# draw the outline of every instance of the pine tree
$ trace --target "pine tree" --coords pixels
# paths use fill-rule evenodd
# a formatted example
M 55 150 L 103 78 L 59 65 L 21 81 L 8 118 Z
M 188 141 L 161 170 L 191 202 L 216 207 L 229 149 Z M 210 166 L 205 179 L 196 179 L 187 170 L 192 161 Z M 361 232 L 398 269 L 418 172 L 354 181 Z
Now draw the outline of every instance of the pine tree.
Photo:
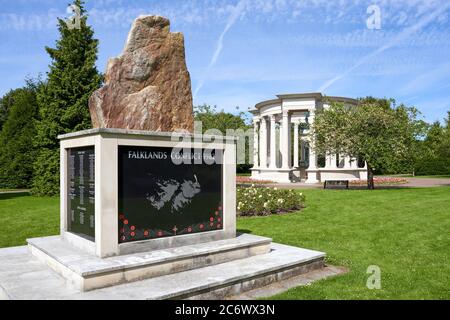
M 14 89 L 16 90 L 11 90 L 2 97 L 0 99 L 0 130 L 1 130 L 8 117 L 8 112 L 11 108 L 14 101 L 14 99 L 15 93 L 23 89 Z
M 94 33 L 91 27 L 87 25 L 87 18 L 83 0 L 75 0 L 73 5 L 78 6 L 81 17 L 80 22 L 80 28 L 71 28 L 63 19 L 58 19 L 58 26 L 60 38 L 56 43 L 56 48 L 45 48 L 52 60 L 47 82 L 38 93 L 38 100 L 40 120 L 37 124 L 37 133 L 34 143 L 41 150 L 36 160 L 33 184 L 33 193 L 40 195 L 56 195 L 59 191 L 59 146 L 58 135 L 91 128 L 91 123 L 88 102 L 90 95 L 101 86 L 102 78 L 95 65 L 98 48 L 98 40 L 93 38 Z
M 2 129 L 0 136 L 0 144 L 2 147 L 0 150 L 0 188 L 10 188 L 14 189 L 21 188 L 28 188 L 32 177 L 33 166 L 37 150 L 33 148 L 32 141 L 35 134 L 35 123 L 38 112 L 36 94 L 39 83 L 28 79 L 27 86 L 10 92 L 9 96 L 11 99 L 12 103 L 9 107 L 9 115 Z

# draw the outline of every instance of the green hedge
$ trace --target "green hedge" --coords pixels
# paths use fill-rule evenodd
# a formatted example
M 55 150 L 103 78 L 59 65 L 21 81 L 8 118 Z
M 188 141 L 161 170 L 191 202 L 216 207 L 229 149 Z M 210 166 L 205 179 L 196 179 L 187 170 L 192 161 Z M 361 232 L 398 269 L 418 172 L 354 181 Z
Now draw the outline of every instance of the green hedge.
M 440 158 L 442 159 L 424 159 L 417 163 L 416 170 L 416 174 L 419 175 L 446 175 L 450 174 L 450 159 L 444 159 Z

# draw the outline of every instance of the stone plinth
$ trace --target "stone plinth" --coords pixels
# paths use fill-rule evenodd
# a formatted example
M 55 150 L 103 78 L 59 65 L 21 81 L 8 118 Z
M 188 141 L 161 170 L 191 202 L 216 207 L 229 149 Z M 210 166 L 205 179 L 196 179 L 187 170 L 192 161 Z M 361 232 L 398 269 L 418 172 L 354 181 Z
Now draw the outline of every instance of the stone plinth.
M 81 291 L 87 291 L 140 280 L 158 277 L 173 273 L 196 269 L 269 253 L 271 248 L 271 239 L 267 238 L 244 234 L 236 238 L 161 250 L 157 250 L 141 253 L 103 259 L 75 248 L 59 236 L 33 239 L 28 240 L 30 252 L 40 260 L 65 278 L 70 286 Z
M 94 129 L 61 136 L 61 236 L 73 246 L 102 258 L 234 238 L 236 234 L 236 164 L 236 138 L 200 136 L 114 129 Z M 183 154 L 192 158 L 189 164 L 175 164 L 174 160 L 180 160 Z M 207 157 L 220 164 L 206 164 Z M 207 153 L 212 150 L 216 153 L 213 158 Z M 157 225 L 161 219 L 164 225 Z M 148 224 L 146 219 L 153 219 Z
M 56 273 L 49 267 L 30 254 L 26 247 L 0 249 L 0 258 L 3 262 L 0 266 L 0 299 L 23 300 L 151 300 L 178 299 L 222 299 L 233 296 L 303 274 L 308 277 L 309 272 L 324 267 L 325 253 L 277 244 L 272 244 L 270 252 L 209 266 L 133 282 L 125 283 L 110 287 L 84 292 L 76 289 L 67 284 L 67 280 Z

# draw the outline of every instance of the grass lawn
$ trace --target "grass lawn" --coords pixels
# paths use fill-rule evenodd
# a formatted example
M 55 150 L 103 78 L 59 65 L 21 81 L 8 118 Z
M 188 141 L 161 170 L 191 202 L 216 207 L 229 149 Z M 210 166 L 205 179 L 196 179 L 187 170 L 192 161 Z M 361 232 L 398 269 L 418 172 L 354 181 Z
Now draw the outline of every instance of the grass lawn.
M 251 175 L 251 173 L 237 173 L 237 176 L 246 177 L 250 177 Z
M 55 235 L 59 233 L 59 198 L 40 198 L 29 196 L 25 194 L 0 194 L 0 247 L 5 247 L 25 245 L 27 238 Z
M 238 219 L 238 230 L 271 237 L 277 242 L 328 252 L 328 263 L 348 267 L 351 271 L 345 275 L 315 283 L 310 286 L 297 288 L 275 297 L 282 299 L 450 299 L 450 240 L 449 236 L 450 224 L 450 187 L 439 188 L 384 190 L 369 191 L 365 190 L 340 191 L 336 190 L 309 189 L 303 191 L 307 198 L 307 208 L 301 212 L 279 216 Z M 14 195 L 0 195 L 0 247 L 24 245 L 27 238 L 58 234 L 59 228 L 59 199 Z M 378 265 L 382 272 L 382 290 L 368 290 L 365 285 L 368 277 L 366 271 L 369 265 Z
M 268 217 L 242 218 L 238 219 L 238 229 L 245 232 L 271 237 L 277 242 L 327 252 L 328 258 L 327 263 L 348 267 L 351 271 L 345 275 L 315 283 L 310 286 L 293 289 L 275 297 L 281 299 L 450 299 L 450 191 L 450 187 L 440 188 L 384 190 L 369 191 L 365 190 L 345 191 L 311 189 L 303 191 L 307 198 L 307 207 L 303 212 L 286 215 Z M 369 290 L 366 286 L 367 276 L 366 271 L 371 264 L 381 267 L 382 277 L 382 290 Z

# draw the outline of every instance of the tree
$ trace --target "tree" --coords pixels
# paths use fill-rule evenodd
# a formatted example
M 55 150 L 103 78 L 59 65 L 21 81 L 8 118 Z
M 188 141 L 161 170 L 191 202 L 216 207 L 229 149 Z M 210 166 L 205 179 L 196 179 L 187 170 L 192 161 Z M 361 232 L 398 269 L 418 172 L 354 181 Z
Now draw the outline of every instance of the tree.
M 450 174 L 450 138 L 449 119 L 446 119 L 446 123 L 443 127 L 439 121 L 437 121 L 429 126 L 425 138 L 422 142 L 421 154 L 415 166 L 417 174 L 422 175 L 443 175 Z
M 241 112 L 237 115 L 227 113 L 222 110 L 219 112 L 217 111 L 217 107 L 213 107 L 205 104 L 201 106 L 196 106 L 194 109 L 194 115 L 195 121 L 199 121 L 202 122 L 202 129 L 203 133 L 208 130 L 212 129 L 216 129 L 225 134 L 227 129 L 234 129 L 232 130 L 241 129 L 246 130 L 252 127 L 246 124 L 246 116 L 244 112 Z
M 54 195 L 58 193 L 59 187 L 59 143 L 57 139 L 57 135 L 91 128 L 91 123 L 88 102 L 89 98 L 94 91 L 100 87 L 102 81 L 102 77 L 97 70 L 95 63 L 97 58 L 98 40 L 93 38 L 94 33 L 91 27 L 87 25 L 87 18 L 83 0 L 75 0 L 73 4 L 78 7 L 81 16 L 79 28 L 70 28 L 63 19 L 58 19 L 58 26 L 60 38 L 56 43 L 56 48 L 45 48 L 52 60 L 47 82 L 38 92 L 38 100 L 40 120 L 37 124 L 37 133 L 33 143 L 41 150 L 36 160 L 33 184 L 33 193 L 40 195 Z
M 0 99 L 0 131 L 7 119 L 9 111 L 14 101 L 14 97 L 17 92 L 21 90 L 22 89 L 17 89 L 15 90 L 11 90 L 7 93 L 1 98 Z
M 202 134 L 209 130 L 219 130 L 223 135 L 227 135 L 227 130 L 242 130 L 242 132 L 246 132 L 253 127 L 247 124 L 247 118 L 245 113 L 241 112 L 236 115 L 222 111 L 217 111 L 217 107 L 213 107 L 205 104 L 205 105 L 194 107 L 194 117 L 196 122 L 202 122 Z M 249 159 L 250 154 L 245 155 L 245 164 L 237 164 L 237 171 L 240 173 L 248 172 L 251 167 Z M 245 141 L 246 146 L 246 150 L 250 150 L 249 140 Z M 240 137 L 244 139 L 246 137 Z
M 35 134 L 35 122 L 38 112 L 36 93 L 39 86 L 39 82 L 28 80 L 26 87 L 19 89 L 10 92 L 9 97 L 12 103 L 9 107 L 9 115 L 2 129 L 0 136 L 0 144 L 2 147 L 0 150 L 0 188 L 28 188 L 32 177 L 33 167 L 36 154 L 36 150 L 33 148 L 32 141 Z
M 446 120 L 445 135 L 441 148 L 441 152 L 440 153 L 442 158 L 447 160 L 446 161 L 447 174 L 450 174 L 450 111 L 448 111 L 448 116 Z
M 311 131 L 315 147 L 319 153 L 328 153 L 341 154 L 364 160 L 368 166 L 368 189 L 374 189 L 374 170 L 380 166 L 389 170 L 395 170 L 400 164 L 409 165 L 414 161 L 413 147 L 418 135 L 417 114 L 416 109 L 407 107 L 403 105 L 397 106 L 393 100 L 369 98 L 360 99 L 360 104 L 355 107 L 348 107 L 338 103 L 332 102 L 330 108 L 317 113 L 316 119 Z

